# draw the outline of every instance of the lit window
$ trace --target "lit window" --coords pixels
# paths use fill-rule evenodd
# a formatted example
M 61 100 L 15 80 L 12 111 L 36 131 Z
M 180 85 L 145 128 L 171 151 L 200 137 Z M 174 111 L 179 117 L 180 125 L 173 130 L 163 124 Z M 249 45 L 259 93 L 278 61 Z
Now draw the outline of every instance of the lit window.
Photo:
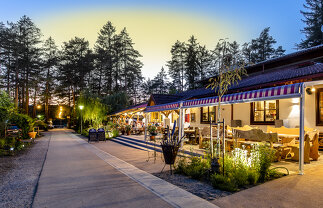
M 216 116 L 216 106 L 209 106 L 205 107 L 201 107 L 201 123 L 209 123 L 211 120 L 211 118 L 213 122 L 215 122 Z
M 275 120 L 279 119 L 279 113 L 278 109 L 279 103 L 278 101 L 273 100 L 271 101 L 262 101 L 251 103 L 251 124 L 274 124 Z

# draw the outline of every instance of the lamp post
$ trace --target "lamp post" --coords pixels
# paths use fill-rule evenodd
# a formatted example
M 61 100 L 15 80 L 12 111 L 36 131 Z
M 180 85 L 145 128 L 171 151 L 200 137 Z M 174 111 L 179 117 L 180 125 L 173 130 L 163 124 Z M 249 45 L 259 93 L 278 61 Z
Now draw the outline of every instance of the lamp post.
M 82 111 L 84 107 L 83 105 L 80 105 L 79 108 L 81 111 L 81 135 L 82 133 L 82 121 L 83 123 L 82 118 Z

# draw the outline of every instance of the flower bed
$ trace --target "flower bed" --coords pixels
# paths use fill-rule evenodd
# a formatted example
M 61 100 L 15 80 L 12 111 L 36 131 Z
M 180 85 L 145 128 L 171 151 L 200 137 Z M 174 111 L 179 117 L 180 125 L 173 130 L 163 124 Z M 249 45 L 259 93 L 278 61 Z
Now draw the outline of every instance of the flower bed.
M 177 161 L 175 172 L 181 174 L 188 176 L 191 178 L 203 181 L 212 184 L 213 187 L 217 189 L 234 192 L 244 188 L 282 176 L 282 175 L 275 170 L 270 168 L 272 162 L 274 157 L 275 151 L 266 146 L 254 145 L 250 152 L 244 149 L 237 148 L 230 153 L 227 154 L 224 158 L 224 163 L 222 158 L 219 159 L 220 167 L 220 173 L 212 173 L 210 169 L 211 165 L 211 159 L 207 154 L 204 158 L 200 157 L 182 158 Z

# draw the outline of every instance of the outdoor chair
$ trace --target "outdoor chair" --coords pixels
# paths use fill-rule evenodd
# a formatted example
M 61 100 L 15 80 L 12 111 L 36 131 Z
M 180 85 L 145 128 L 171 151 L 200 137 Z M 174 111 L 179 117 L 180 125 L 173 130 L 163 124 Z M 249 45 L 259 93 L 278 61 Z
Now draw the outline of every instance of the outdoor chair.
M 304 146 L 304 162 L 306 163 L 310 163 L 310 138 L 308 134 L 305 134 L 304 141 L 305 145 Z M 292 158 L 290 158 L 294 161 L 299 161 L 299 146 L 298 144 L 294 146 L 292 146 Z
M 246 140 L 254 141 L 259 142 L 269 142 L 272 149 L 273 145 L 273 143 L 278 142 L 278 137 L 277 133 L 265 133 L 260 129 L 253 129 L 245 131 L 236 129 L 234 129 L 233 132 L 233 137 L 234 137 L 236 141 L 236 146 L 237 144 L 237 138 L 242 138 Z
M 202 149 L 207 147 L 207 144 L 210 140 L 210 127 L 203 127 L 202 130 L 199 130 L 199 148 Z M 217 138 L 217 129 L 216 127 L 212 127 L 212 138 Z M 221 130 L 220 132 L 220 136 L 221 138 L 223 134 Z
M 310 134 L 309 132 L 310 142 L 311 142 L 310 147 L 310 156 L 309 154 L 310 158 L 311 158 L 315 161 L 317 161 L 320 156 L 319 153 L 319 141 L 318 143 L 319 133 L 317 132 L 311 132 Z

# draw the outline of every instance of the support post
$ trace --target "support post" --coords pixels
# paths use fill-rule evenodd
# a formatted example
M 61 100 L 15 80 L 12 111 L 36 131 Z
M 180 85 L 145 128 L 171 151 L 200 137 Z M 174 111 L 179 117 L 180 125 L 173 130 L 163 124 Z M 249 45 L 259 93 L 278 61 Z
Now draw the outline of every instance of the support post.
M 146 143 L 147 141 L 147 133 L 148 119 L 148 113 L 145 114 L 144 130 L 144 137 Z
M 179 138 L 180 140 L 183 136 L 183 129 L 184 131 L 183 124 L 184 124 L 183 119 L 183 114 L 182 103 L 180 103 L 179 110 L 179 117 L 178 128 Z M 183 146 L 183 140 L 181 143 L 181 149 Z
M 211 116 L 210 118 L 210 144 L 211 158 L 213 158 L 214 154 L 213 140 L 212 135 L 213 135 L 212 128 L 212 123 L 213 121 Z
M 300 125 L 299 131 L 300 129 L 299 136 L 299 175 L 303 175 L 304 173 L 304 109 L 305 99 L 304 88 L 304 84 L 302 84 L 301 86 L 300 93 L 301 91 L 300 104 L 300 121 L 299 119 L 300 124 L 299 127 Z

